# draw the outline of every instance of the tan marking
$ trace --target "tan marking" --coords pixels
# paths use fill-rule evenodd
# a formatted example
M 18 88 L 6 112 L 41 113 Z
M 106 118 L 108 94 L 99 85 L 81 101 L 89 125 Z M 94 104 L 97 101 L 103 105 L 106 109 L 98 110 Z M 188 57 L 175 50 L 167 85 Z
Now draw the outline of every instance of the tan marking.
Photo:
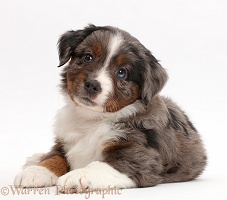
M 115 61 L 117 66 L 121 66 L 127 64 L 128 59 L 126 55 L 125 54 L 121 54 L 117 56 Z
M 99 43 L 95 43 L 93 47 L 93 52 L 95 56 L 97 56 L 101 55 L 102 51 L 102 45 Z
M 73 76 L 74 80 L 75 78 L 75 82 L 76 84 L 74 85 L 81 85 L 83 82 L 84 84 L 84 82 L 86 78 L 85 74 L 82 72 L 78 74 Z
M 84 82 L 86 78 L 84 74 L 83 73 L 75 74 L 67 73 L 67 89 L 70 96 L 71 96 L 75 93 L 78 92 L 78 87 Z
M 60 177 L 61 176 L 67 173 L 68 171 L 68 165 L 66 159 L 63 158 L 59 156 L 54 156 L 52 157 L 47 159 L 39 163 L 39 166 L 45 167 L 46 168 L 55 174 Z
M 104 149 L 103 152 L 104 156 L 106 157 L 104 161 L 107 162 L 115 162 L 115 158 L 110 155 L 115 155 L 119 153 L 117 152 L 121 152 L 124 148 L 125 149 L 129 148 L 132 144 L 132 142 L 128 141 L 118 141 L 116 142 L 111 142 L 107 143 L 107 144 Z M 108 155 L 107 157 L 105 156 Z
M 115 112 L 133 103 L 138 99 L 140 98 L 139 91 L 138 92 L 138 87 L 136 85 L 132 85 L 131 87 L 132 95 L 130 98 L 128 95 L 121 93 L 118 94 L 118 95 L 115 93 L 112 94 L 106 102 L 104 108 L 105 111 L 108 112 Z
M 73 82 L 69 80 L 67 80 L 67 86 L 68 92 L 69 94 L 73 93 Z

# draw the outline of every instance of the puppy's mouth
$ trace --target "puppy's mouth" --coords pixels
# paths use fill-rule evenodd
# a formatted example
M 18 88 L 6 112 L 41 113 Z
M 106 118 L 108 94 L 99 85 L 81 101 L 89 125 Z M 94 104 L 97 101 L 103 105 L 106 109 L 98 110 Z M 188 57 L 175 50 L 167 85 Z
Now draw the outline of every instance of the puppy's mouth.
M 96 98 L 92 98 L 94 99 L 92 100 L 93 99 L 88 96 L 81 96 L 83 97 L 79 97 L 79 101 L 87 106 L 96 106 L 97 105 L 93 100 Z
M 83 106 L 94 107 L 98 105 L 97 99 L 98 95 L 99 94 L 92 94 L 82 89 L 81 91 L 80 89 L 80 92 L 72 96 L 74 96 L 73 98 L 75 102 L 81 106 Z

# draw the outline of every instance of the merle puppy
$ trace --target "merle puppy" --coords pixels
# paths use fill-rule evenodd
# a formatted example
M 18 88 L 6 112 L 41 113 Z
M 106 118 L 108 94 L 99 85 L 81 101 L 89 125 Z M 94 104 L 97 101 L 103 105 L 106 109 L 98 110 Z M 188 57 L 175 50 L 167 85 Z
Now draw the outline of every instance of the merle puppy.
M 196 129 L 182 110 L 171 100 L 159 95 L 159 93 L 167 81 L 167 76 L 166 72 L 151 53 L 134 37 L 122 30 L 111 26 L 99 27 L 90 25 L 82 30 L 69 31 L 62 35 L 59 41 L 59 56 L 60 62 L 59 67 L 64 65 L 62 74 L 61 89 L 65 99 L 66 105 L 57 112 L 55 127 L 55 144 L 48 154 L 36 154 L 29 158 L 22 172 L 15 177 L 15 185 L 26 187 L 41 187 L 57 185 L 61 187 L 62 192 L 70 191 L 79 192 L 89 189 L 115 187 L 119 188 L 146 187 L 164 183 L 188 181 L 194 179 L 202 173 L 206 164 L 206 155 L 202 142 Z

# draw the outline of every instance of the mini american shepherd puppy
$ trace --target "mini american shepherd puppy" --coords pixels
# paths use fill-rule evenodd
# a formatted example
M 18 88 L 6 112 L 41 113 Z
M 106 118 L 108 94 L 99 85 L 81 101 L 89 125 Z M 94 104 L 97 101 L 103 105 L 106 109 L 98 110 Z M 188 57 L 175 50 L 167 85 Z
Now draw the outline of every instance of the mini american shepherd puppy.
M 163 183 L 188 181 L 194 179 L 202 173 L 206 164 L 206 154 L 201 140 L 196 129 L 182 110 L 171 100 L 159 95 L 159 93 L 167 81 L 167 76 L 166 72 L 151 53 L 135 38 L 125 31 L 110 26 L 100 27 L 90 25 L 83 30 L 69 31 L 62 35 L 59 41 L 59 55 L 60 63 L 59 67 L 64 65 L 62 76 L 61 88 L 67 104 L 57 114 L 55 126 L 55 144 L 48 154 L 35 154 L 27 160 L 22 172 L 15 177 L 15 185 L 25 187 L 41 187 L 58 185 L 62 192 L 70 191 L 79 192 L 89 189 L 116 187 L 121 188 L 148 187 Z

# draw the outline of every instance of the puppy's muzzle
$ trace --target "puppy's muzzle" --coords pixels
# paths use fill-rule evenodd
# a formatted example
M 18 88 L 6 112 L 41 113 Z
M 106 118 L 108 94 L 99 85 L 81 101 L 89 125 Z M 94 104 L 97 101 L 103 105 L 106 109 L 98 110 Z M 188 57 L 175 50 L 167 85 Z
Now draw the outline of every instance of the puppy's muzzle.
M 100 92 L 101 94 L 102 89 L 100 83 L 96 80 L 87 80 L 84 84 L 84 90 L 86 91 L 88 95 L 91 99 L 95 99 Z

